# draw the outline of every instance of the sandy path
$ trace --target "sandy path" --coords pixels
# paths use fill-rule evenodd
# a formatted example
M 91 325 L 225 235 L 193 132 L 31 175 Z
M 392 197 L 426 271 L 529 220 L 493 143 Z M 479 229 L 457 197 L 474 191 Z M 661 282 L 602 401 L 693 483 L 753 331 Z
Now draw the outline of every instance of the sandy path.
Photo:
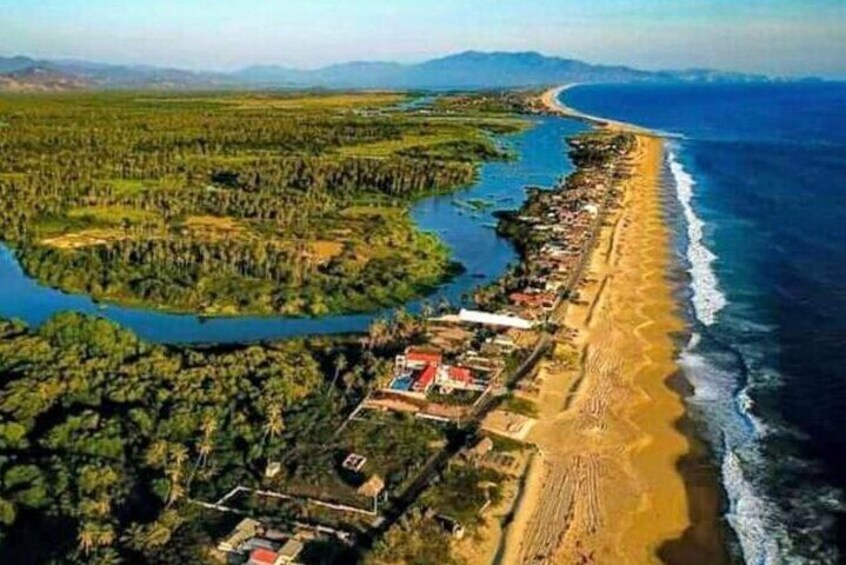
M 680 537 L 690 521 L 684 481 L 675 464 L 689 448 L 687 440 L 674 426 L 684 412 L 682 400 L 665 382 L 676 371 L 671 333 L 682 329 L 665 275 L 669 266 L 669 234 L 663 222 L 659 184 L 662 159 L 662 140 L 639 133 L 634 161 L 636 173 L 625 188 L 623 207 L 604 229 L 581 292 L 584 303 L 570 305 L 565 318 L 566 327 L 577 329 L 576 345 L 582 349 L 581 379 L 552 366 L 542 367 L 544 383 L 539 400 L 540 419 L 527 440 L 537 443 L 543 456 L 538 477 L 528 482 L 526 495 L 508 535 L 503 563 L 646 563 L 658 561 L 657 550 L 664 541 Z M 569 397 L 561 392 L 577 382 Z

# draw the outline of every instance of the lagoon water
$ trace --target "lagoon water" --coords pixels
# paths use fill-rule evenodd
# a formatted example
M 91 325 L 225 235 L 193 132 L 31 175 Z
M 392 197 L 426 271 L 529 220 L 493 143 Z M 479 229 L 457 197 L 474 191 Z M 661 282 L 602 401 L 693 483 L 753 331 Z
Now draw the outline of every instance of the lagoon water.
M 482 164 L 479 180 L 472 186 L 455 194 L 423 198 L 412 207 L 412 215 L 422 229 L 437 233 L 453 251 L 454 259 L 466 266 L 466 271 L 426 299 L 435 304 L 444 298 L 455 304 L 461 303 L 474 288 L 498 278 L 517 257 L 511 242 L 497 236 L 493 228 L 493 210 L 518 208 L 525 198 L 525 185 L 550 186 L 561 176 L 570 172 L 572 166 L 566 154 L 565 137 L 586 129 L 583 125 L 567 120 L 552 117 L 536 121 L 533 128 L 518 134 L 503 137 L 503 143 L 513 149 L 517 160 Z M 147 340 L 166 343 L 241 343 L 318 334 L 361 332 L 365 330 L 374 317 L 389 315 L 392 309 L 366 314 L 331 316 L 316 318 L 259 317 L 253 316 L 206 318 L 190 315 L 179 315 L 140 309 L 96 304 L 88 296 L 67 294 L 41 285 L 26 276 L 11 251 L 0 243 L 0 317 L 20 319 L 37 326 L 58 311 L 73 310 L 98 314 L 128 327 Z M 494 201 L 493 209 L 475 212 L 456 206 L 454 199 L 466 200 L 473 198 Z M 412 312 L 423 304 L 421 300 L 406 305 Z
M 564 93 L 567 104 L 582 111 L 682 135 L 669 141 L 667 176 L 671 200 L 667 215 L 674 229 L 679 267 L 685 271 L 683 293 L 691 334 L 679 359 L 696 392 L 690 400 L 691 411 L 714 448 L 729 503 L 727 519 L 737 536 L 736 551 L 748 563 L 836 563 L 846 555 L 843 491 L 846 485 L 846 272 L 846 83 L 810 84 L 585 86 Z

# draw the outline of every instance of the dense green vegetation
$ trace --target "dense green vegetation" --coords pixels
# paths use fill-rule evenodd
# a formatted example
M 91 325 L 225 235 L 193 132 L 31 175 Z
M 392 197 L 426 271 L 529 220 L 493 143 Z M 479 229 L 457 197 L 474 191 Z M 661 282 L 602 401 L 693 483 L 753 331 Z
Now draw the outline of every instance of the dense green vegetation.
M 498 504 L 502 496 L 502 475 L 493 470 L 464 465 L 453 465 L 444 475 L 438 484 L 424 494 L 420 503 L 441 515 L 457 521 L 472 530 L 483 522 L 480 512 L 488 504 Z
M 451 534 L 448 530 L 448 523 L 465 528 L 470 536 L 485 522 L 481 511 L 489 504 L 498 504 L 502 499 L 502 484 L 504 477 L 495 471 L 462 464 L 455 464 L 448 469 L 437 483 L 423 494 L 417 505 L 387 531 L 366 556 L 364 562 L 369 565 L 414 563 L 438 565 L 464 563 L 451 550 Z
M 294 341 L 276 345 L 242 347 L 225 350 L 177 349 L 143 343 L 131 333 L 104 320 L 75 314 L 61 314 L 33 332 L 13 321 L 0 323 L 0 561 L 7 563 L 59 560 L 114 562 L 116 556 L 131 562 L 159 562 L 175 531 L 191 517 L 187 497 L 215 497 L 238 484 L 258 485 L 268 459 L 295 452 L 316 428 L 333 427 L 345 410 L 345 394 L 331 394 L 327 388 L 333 359 L 319 342 Z M 352 392 L 374 378 L 365 361 L 337 384 Z
M 7 124 L 0 139 L 0 238 L 13 246 L 28 272 L 48 284 L 110 301 L 216 314 L 248 312 L 318 315 L 330 312 L 359 311 L 402 302 L 424 293 L 456 272 L 447 251 L 433 235 L 419 233 L 407 215 L 408 203 L 421 196 L 454 189 L 474 181 L 478 161 L 504 157 L 489 137 L 492 132 L 512 131 L 520 125 L 506 119 L 405 113 L 395 109 L 402 96 L 386 94 L 332 95 L 161 95 L 119 93 L 48 96 L 7 96 L 0 99 L 0 121 Z
M 531 107 L 532 101 L 540 95 L 540 91 L 528 90 L 523 91 L 507 90 L 492 90 L 491 91 L 460 93 L 456 93 L 440 97 L 435 102 L 435 107 L 441 111 L 465 113 L 469 112 L 491 114 L 518 114 L 523 113 Z
M 435 518 L 416 509 L 412 511 L 389 530 L 375 545 L 372 551 L 366 555 L 364 562 L 367 565 L 402 565 L 406 564 L 425 565 L 456 565 L 463 563 L 451 554 L 448 536 Z
M 204 348 L 172 347 L 150 344 L 105 319 L 73 313 L 59 314 L 35 330 L 13 321 L 0 321 L 0 562 L 95 562 L 168 563 L 183 559 L 205 561 L 209 550 L 232 527 L 227 515 L 206 511 L 190 501 L 214 501 L 237 486 L 277 491 L 298 497 L 290 502 L 244 494 L 227 503 L 284 529 L 294 517 L 306 517 L 353 530 L 358 526 L 321 513 L 307 498 L 371 508 L 372 500 L 355 492 L 368 476 L 381 476 L 390 492 L 403 487 L 447 439 L 442 425 L 399 414 L 365 413 L 340 428 L 354 406 L 389 375 L 392 355 L 407 343 L 419 341 L 425 330 L 419 319 L 400 311 L 391 319 L 377 322 L 368 339 L 318 338 L 273 344 Z M 368 457 L 367 465 L 355 477 L 340 466 L 351 451 Z M 280 474 L 269 478 L 264 475 L 270 462 L 281 464 Z

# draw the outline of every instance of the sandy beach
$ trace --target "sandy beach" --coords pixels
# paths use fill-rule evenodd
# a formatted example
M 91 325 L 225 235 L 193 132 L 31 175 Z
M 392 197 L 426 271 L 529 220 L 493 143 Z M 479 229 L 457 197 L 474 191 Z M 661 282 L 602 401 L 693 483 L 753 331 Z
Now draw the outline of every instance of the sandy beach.
M 639 128 L 580 115 L 605 127 L 629 129 L 637 135 L 637 147 L 630 160 L 634 173 L 625 185 L 622 206 L 608 217 L 576 300 L 563 313 L 564 327 L 576 332 L 575 340 L 564 331 L 557 338 L 559 348 L 575 350 L 580 360 L 577 369 L 566 369 L 552 360 L 540 367 L 539 421 L 526 439 L 537 445 L 541 455 L 526 480 L 525 493 L 506 538 L 502 563 L 719 563 L 724 561 L 716 480 L 704 462 L 704 448 L 689 434 L 682 395 L 684 382 L 677 375 L 673 334 L 684 330 L 667 276 L 671 265 L 669 231 L 664 222 L 661 177 L 663 158 L 663 140 Z M 557 105 L 558 88 L 545 94 L 544 101 L 552 109 L 573 116 L 570 110 Z

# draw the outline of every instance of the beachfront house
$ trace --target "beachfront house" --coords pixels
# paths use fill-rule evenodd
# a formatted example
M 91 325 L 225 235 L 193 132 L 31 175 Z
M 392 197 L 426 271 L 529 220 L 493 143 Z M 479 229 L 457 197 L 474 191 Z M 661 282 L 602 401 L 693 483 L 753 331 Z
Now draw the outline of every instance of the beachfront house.
M 456 366 L 443 363 L 443 354 L 439 351 L 416 348 L 408 348 L 404 354 L 396 356 L 394 366 L 394 376 L 389 387 L 389 391 L 425 396 L 433 387 L 437 387 L 441 392 L 449 394 L 457 390 L 474 391 L 483 391 L 487 385 L 487 381 L 478 377 L 469 367 Z

